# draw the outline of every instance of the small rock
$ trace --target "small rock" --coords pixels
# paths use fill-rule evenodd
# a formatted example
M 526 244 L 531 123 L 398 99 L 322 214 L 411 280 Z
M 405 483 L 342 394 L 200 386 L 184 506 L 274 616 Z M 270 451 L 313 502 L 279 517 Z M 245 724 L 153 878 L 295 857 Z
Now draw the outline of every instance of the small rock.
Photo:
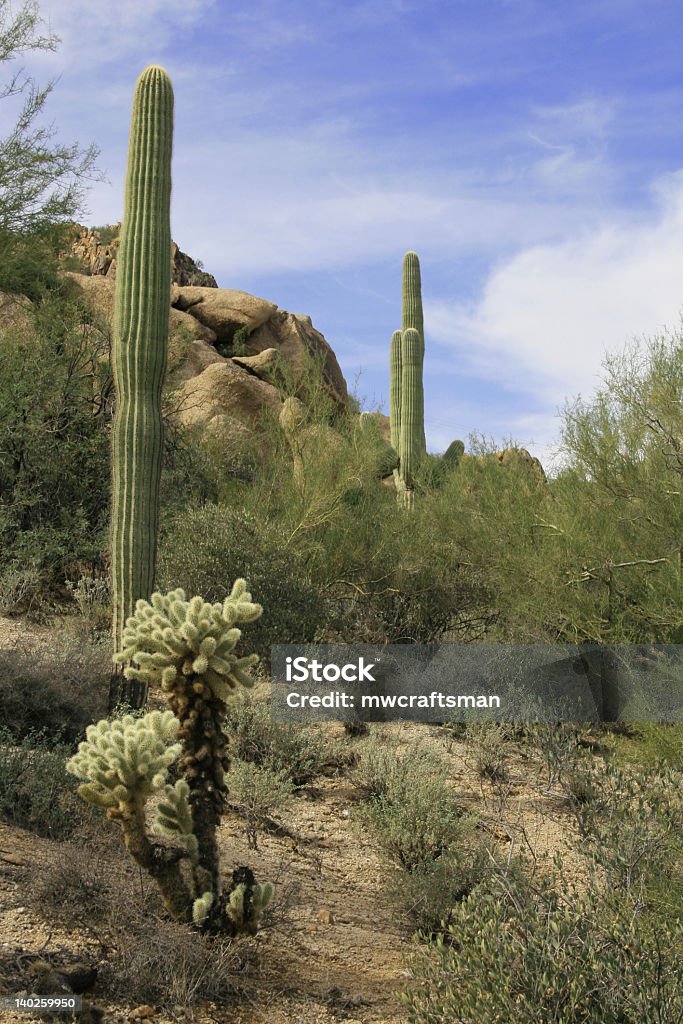
M 150 1018 L 154 1016 L 155 1011 L 153 1007 L 147 1004 L 142 1004 L 131 1011 L 128 1018 L 137 1020 Z

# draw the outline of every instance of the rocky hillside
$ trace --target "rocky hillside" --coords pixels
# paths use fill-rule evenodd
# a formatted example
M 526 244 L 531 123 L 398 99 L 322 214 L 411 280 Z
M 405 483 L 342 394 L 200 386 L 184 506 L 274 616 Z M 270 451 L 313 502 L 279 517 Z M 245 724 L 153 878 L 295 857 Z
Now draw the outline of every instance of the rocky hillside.
M 215 278 L 201 269 L 195 261 L 172 242 L 172 287 L 169 332 L 169 367 L 173 367 L 174 380 L 181 383 L 178 418 L 183 425 L 208 424 L 236 434 L 251 427 L 264 409 L 279 410 L 283 400 L 281 389 L 283 379 L 300 383 L 312 359 L 321 364 L 324 381 L 333 400 L 343 406 L 349 402 L 347 385 L 332 348 L 306 315 L 280 310 L 276 304 L 235 289 L 218 288 Z M 102 330 L 112 331 L 119 224 L 100 231 L 75 224 L 72 245 L 62 260 L 64 271 L 89 303 Z

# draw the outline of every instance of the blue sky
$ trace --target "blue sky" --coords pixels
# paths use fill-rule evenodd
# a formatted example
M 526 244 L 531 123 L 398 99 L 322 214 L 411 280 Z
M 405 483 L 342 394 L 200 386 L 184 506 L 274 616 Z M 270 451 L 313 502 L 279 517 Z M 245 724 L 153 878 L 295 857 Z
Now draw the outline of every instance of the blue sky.
M 44 121 L 56 125 L 55 142 L 99 145 L 98 166 L 109 178 L 87 190 L 85 223 L 96 225 L 120 220 L 132 94 L 139 72 L 157 62 L 171 75 L 175 93 L 172 235 L 182 249 L 203 262 L 222 287 L 241 289 L 308 316 L 333 346 L 350 386 L 368 408 L 387 407 L 390 333 L 400 325 L 401 257 L 410 248 L 420 255 L 425 323 L 425 412 L 428 447 L 435 452 L 472 433 L 523 444 L 551 467 L 565 398 L 590 397 L 601 381 L 603 354 L 621 350 L 631 339 L 679 329 L 683 298 L 683 76 L 680 59 L 683 10 L 679 0 L 371 0 L 358 2 L 245 0 L 115 0 L 107 6 L 84 0 L 39 0 L 39 13 L 62 41 L 55 53 L 26 53 L 21 63 L 40 85 L 60 76 L 46 104 Z M 11 127 L 9 100 L 0 109 L 0 132 Z

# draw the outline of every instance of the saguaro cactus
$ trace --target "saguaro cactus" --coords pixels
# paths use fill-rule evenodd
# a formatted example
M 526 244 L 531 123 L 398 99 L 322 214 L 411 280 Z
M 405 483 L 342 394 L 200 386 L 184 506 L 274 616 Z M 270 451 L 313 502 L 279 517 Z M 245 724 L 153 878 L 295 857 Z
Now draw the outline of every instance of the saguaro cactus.
M 139 77 L 134 93 L 123 216 L 117 271 L 112 359 L 117 404 L 112 433 L 112 497 L 111 542 L 114 654 L 121 649 L 126 619 L 132 614 L 137 600 L 150 598 L 154 585 L 163 435 L 161 400 L 167 353 L 171 276 L 171 241 L 170 218 L 173 93 L 171 82 L 163 67 L 148 66 Z M 111 689 L 110 703 L 123 697 L 138 705 L 144 701 L 144 694 L 130 695 L 122 681 Z
M 419 261 L 416 253 L 409 251 L 404 255 L 402 283 L 402 330 L 393 332 L 390 353 L 390 424 L 392 445 L 399 452 L 400 464 L 395 473 L 396 488 L 406 505 L 412 505 L 412 486 L 415 472 L 426 447 L 424 424 L 424 389 L 423 385 L 424 335 Z
M 418 332 L 420 343 L 420 387 L 422 387 L 422 379 L 425 349 L 423 315 L 421 292 L 421 276 L 418 255 L 414 252 L 409 250 L 404 256 L 402 278 L 402 332 L 412 327 Z M 424 428 L 424 420 L 421 425 L 421 451 L 426 453 L 426 440 Z

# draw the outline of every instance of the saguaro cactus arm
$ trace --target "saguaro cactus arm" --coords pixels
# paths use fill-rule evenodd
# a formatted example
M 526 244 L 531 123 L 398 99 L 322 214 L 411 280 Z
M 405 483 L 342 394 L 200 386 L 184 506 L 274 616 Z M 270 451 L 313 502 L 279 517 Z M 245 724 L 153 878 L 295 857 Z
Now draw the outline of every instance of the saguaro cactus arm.
M 139 76 L 134 95 L 123 216 L 117 271 L 112 358 L 117 403 L 112 432 L 112 511 L 111 532 L 114 651 L 121 650 L 124 625 L 138 599 L 150 597 L 154 581 L 163 436 L 161 397 L 166 365 L 171 281 L 171 242 L 170 219 L 173 94 L 170 79 L 162 67 L 150 66 Z
M 397 330 L 392 333 L 390 348 L 390 427 L 391 445 L 398 453 L 400 446 L 401 412 L 401 331 Z

